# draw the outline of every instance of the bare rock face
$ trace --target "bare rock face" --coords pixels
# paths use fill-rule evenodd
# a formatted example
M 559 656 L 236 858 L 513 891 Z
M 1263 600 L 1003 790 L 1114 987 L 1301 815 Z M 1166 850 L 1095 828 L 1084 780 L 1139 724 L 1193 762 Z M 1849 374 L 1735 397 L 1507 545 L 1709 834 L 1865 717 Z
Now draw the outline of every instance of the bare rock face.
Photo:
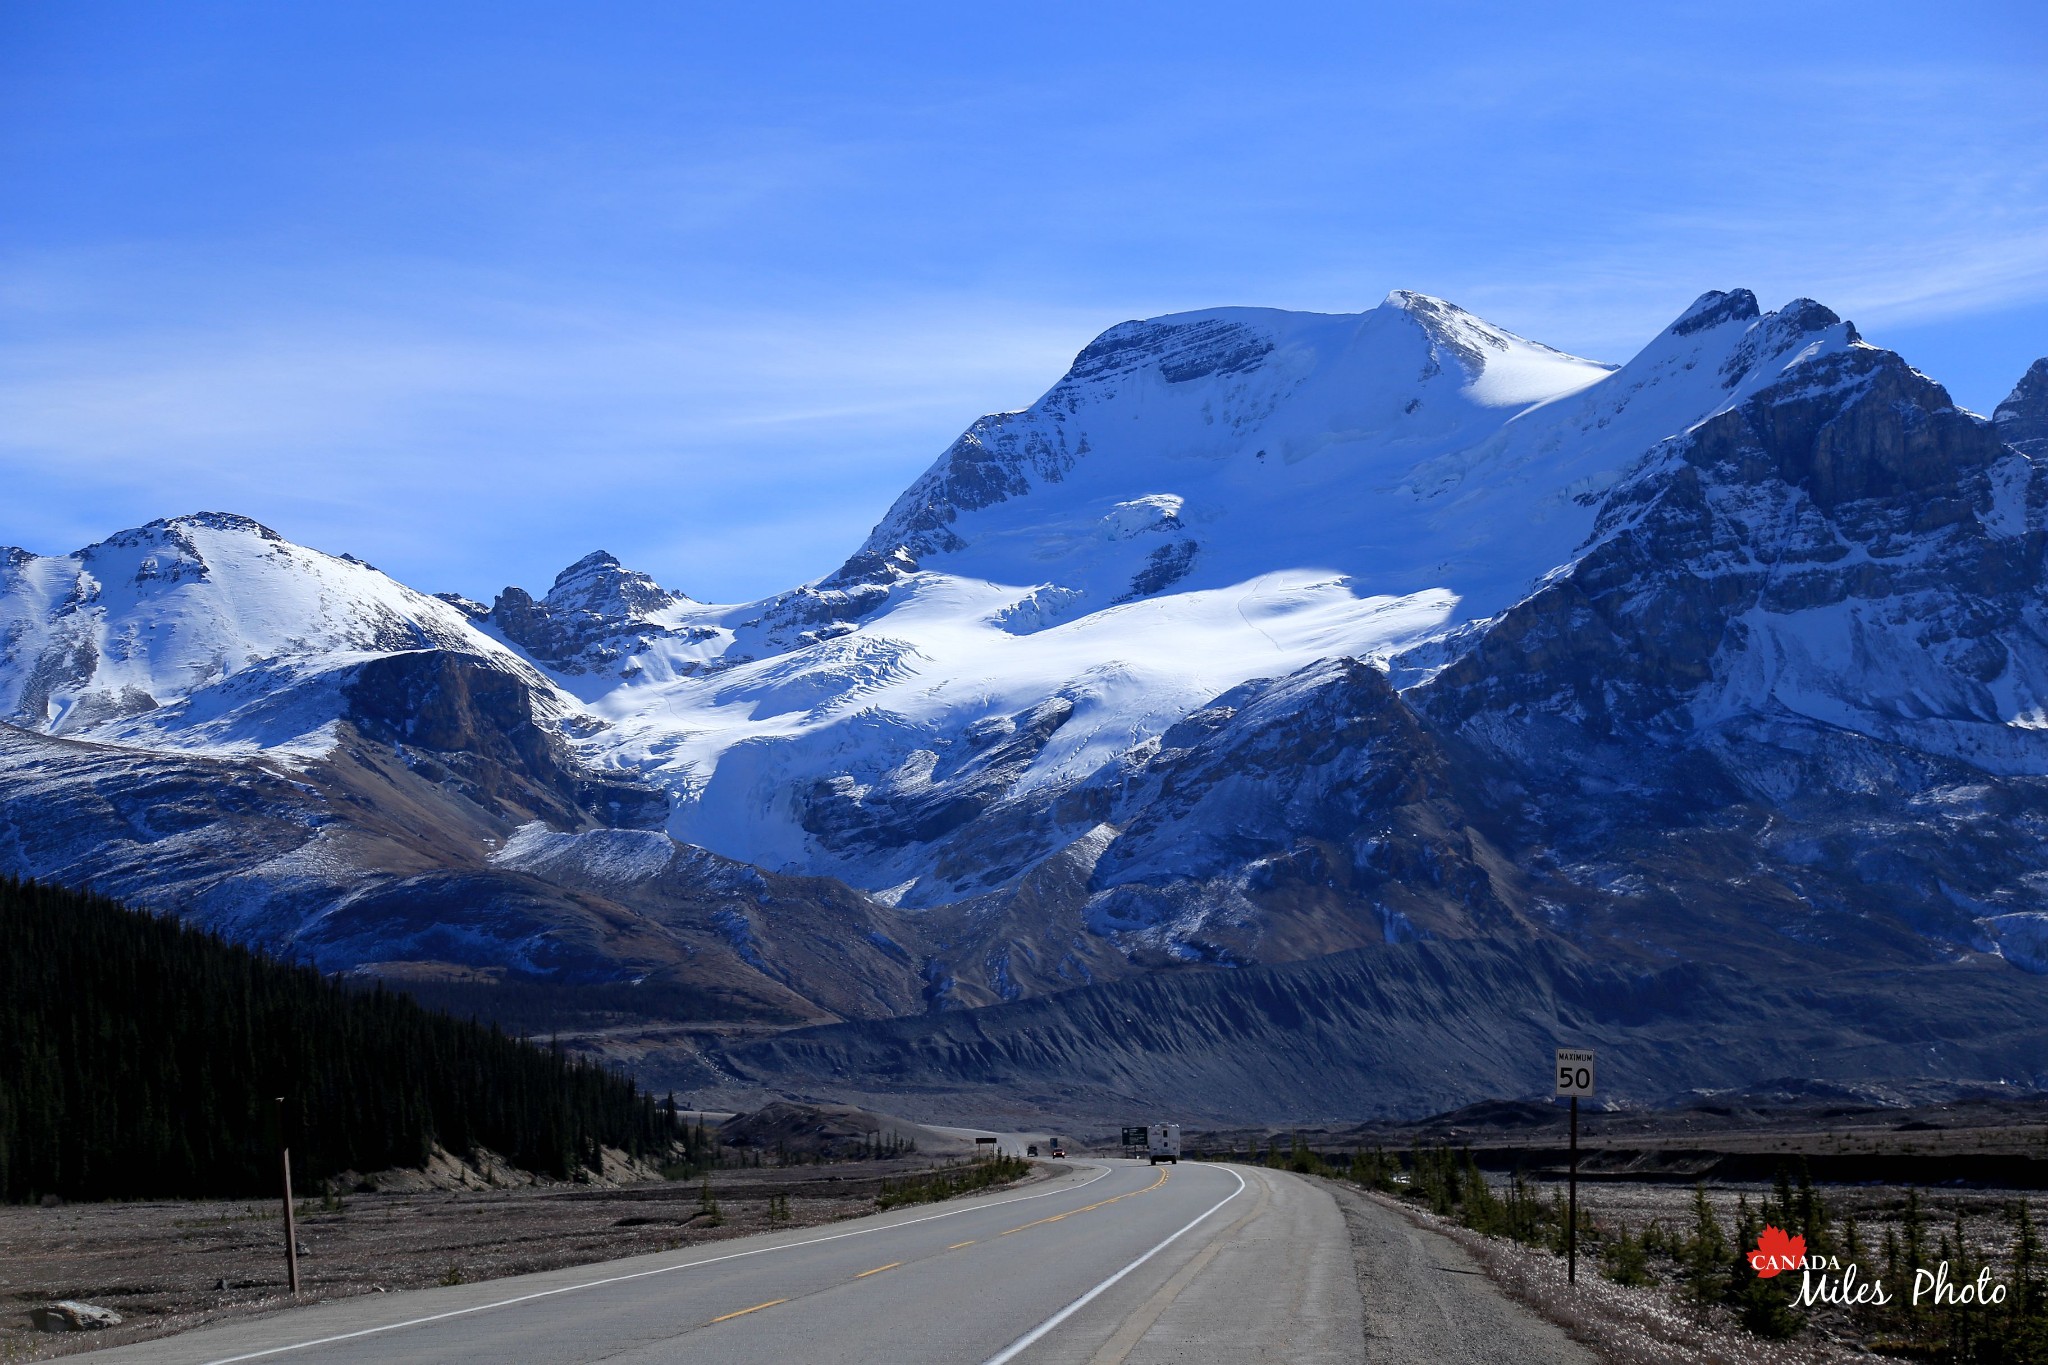
M 1668 328 L 1674 335 L 1685 336 L 1703 332 L 1727 322 L 1749 322 L 1761 316 L 1758 301 L 1751 290 L 1737 289 L 1732 291 L 1709 291 L 1698 299 Z
M 590 773 L 575 761 L 561 735 L 539 723 L 534 691 L 523 678 L 475 657 L 444 651 L 424 651 L 386 656 L 361 665 L 345 688 L 347 716 L 360 734 L 398 749 L 429 779 L 453 785 L 478 806 L 510 819 L 539 818 L 564 827 L 593 821 L 627 828 L 660 822 L 666 801 L 651 788 Z
M 2000 439 L 2029 455 L 2038 458 L 2048 454 L 2048 356 L 2035 361 L 2008 397 L 1998 405 L 1993 416 Z
M 885 556 L 899 552 L 913 559 L 962 548 L 964 542 L 949 528 L 962 512 L 977 510 L 1029 492 L 1032 478 L 1058 481 L 1072 465 L 1076 452 L 1024 427 L 1011 413 L 981 418 L 960 436 L 935 465 L 899 498 L 878 530 L 842 573 L 853 568 L 860 555 Z
M 2048 660 L 2034 636 L 2041 568 L 2043 490 L 2030 464 L 2008 457 L 1991 426 L 1956 409 L 1944 391 L 1886 351 L 1860 350 L 1827 359 L 1676 440 L 1608 498 L 1592 543 L 1568 570 L 1505 614 L 1419 694 L 1429 714 L 1456 729 L 1484 714 L 1545 715 L 1596 737 L 1684 734 L 1722 709 L 1784 702 L 1795 681 L 1830 690 L 1885 730 L 1915 730 L 1921 741 L 1947 750 L 1946 721 L 2001 722 L 1990 686 L 2013 665 L 2028 688 L 2037 672 L 2048 683 Z M 1900 693 L 1927 681 L 1940 688 L 1942 704 L 1922 717 Z M 1878 662 L 1914 656 L 1938 660 L 1940 681 Z M 1803 635 L 1820 648 L 1792 658 L 1788 638 Z M 1798 680 L 1786 676 L 1786 663 L 1810 665 Z
M 1842 951 L 1871 962 L 1996 952 L 2017 968 L 2041 971 L 2043 915 L 2033 886 L 2048 864 L 2030 830 L 2048 813 L 2048 738 L 2028 719 L 2048 689 L 2048 616 L 2043 610 L 2048 484 L 2036 466 L 1891 353 L 1859 347 L 1809 366 L 1668 444 L 1609 496 L 1593 539 L 1573 564 L 1489 626 L 1463 654 L 1408 696 L 1442 735 L 1470 753 L 1520 811 L 1508 816 L 1535 903 L 1575 936 L 1649 932 L 1676 951 L 1712 955 L 1747 937 L 1757 962 L 1797 944 L 1809 963 Z M 1759 921 L 1784 939 L 1754 938 Z
M 575 674 L 607 669 L 645 648 L 648 642 L 674 633 L 652 618 L 687 598 L 662 588 L 644 573 L 626 569 L 611 554 L 597 550 L 561 572 L 546 596 L 537 602 L 521 588 L 506 587 L 485 618 L 537 660 L 561 672 Z
M 1259 910 L 1255 915 L 1217 915 L 1198 937 L 1231 947 L 1219 957 L 1258 961 L 1260 942 L 1305 901 L 1326 911 L 1328 901 L 1349 901 L 1356 909 L 1320 927 L 1323 945 L 1331 950 L 1425 934 L 1461 938 L 1481 926 L 1504 927 L 1513 920 L 1484 864 L 1489 857 L 1458 800 L 1449 759 L 1378 669 L 1355 659 L 1339 659 L 1233 690 L 1169 730 L 1147 762 L 1124 781 L 1116 815 L 1121 832 L 1093 866 L 1094 916 L 1105 924 L 1169 923 L 1202 902 Z

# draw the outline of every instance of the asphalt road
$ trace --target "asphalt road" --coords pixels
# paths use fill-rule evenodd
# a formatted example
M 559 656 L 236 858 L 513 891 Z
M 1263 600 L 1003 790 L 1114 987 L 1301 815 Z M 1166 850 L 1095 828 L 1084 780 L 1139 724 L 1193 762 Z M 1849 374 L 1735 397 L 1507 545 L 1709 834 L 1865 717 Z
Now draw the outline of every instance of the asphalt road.
M 1247 1302 L 1215 1348 L 1215 1360 L 1352 1361 L 1359 1330 L 1355 1288 L 1346 1274 L 1322 1277 L 1336 1295 L 1270 1289 L 1306 1309 L 1298 1322 L 1270 1322 L 1272 1354 L 1245 1353 L 1274 1307 L 1238 1276 L 1267 1258 L 1244 1255 L 1244 1233 L 1264 1222 L 1284 1240 L 1289 1207 L 1316 1205 L 1310 1186 L 1261 1172 L 1218 1166 L 1089 1161 L 1020 1191 L 898 1211 L 835 1225 L 488 1283 L 339 1301 L 98 1354 L 93 1359 L 184 1363 L 260 1360 L 330 1362 L 715 1362 L 865 1361 L 958 1363 L 1151 1360 L 1160 1341 L 1190 1335 L 1176 1307 L 1214 1292 Z M 1327 1214 L 1316 1220 L 1344 1248 L 1343 1221 Z
M 1411 1344 L 1437 1349 L 1411 1352 L 1382 1304 L 1370 1342 L 1359 1282 L 1369 1262 L 1328 1187 L 1287 1174 L 1252 1167 L 1081 1160 L 1052 1179 L 1011 1192 L 901 1210 L 858 1220 L 487 1283 L 341 1300 L 90 1355 L 89 1360 L 219 1365 L 235 1362 L 473 1362 L 477 1365 L 560 1365 L 564 1362 L 873 1362 L 960 1365 L 1143 1365 L 1268 1362 L 1285 1365 L 1447 1359 L 1441 1326 Z M 1447 1293 L 1497 1298 L 1483 1280 L 1457 1275 Z M 1429 1299 L 1420 1326 L 1457 1307 Z M 1485 1322 L 1502 1334 L 1498 1310 Z

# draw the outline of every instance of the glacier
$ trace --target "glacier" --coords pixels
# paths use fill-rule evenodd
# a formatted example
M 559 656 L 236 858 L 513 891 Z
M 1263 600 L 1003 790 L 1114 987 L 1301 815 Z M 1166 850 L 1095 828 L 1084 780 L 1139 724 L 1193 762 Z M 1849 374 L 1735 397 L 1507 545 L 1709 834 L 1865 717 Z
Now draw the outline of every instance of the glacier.
M 1705 293 L 1625 364 L 1580 359 L 1406 290 L 1357 315 L 1218 308 L 1109 327 L 1035 403 L 973 421 L 831 573 L 752 603 L 703 603 L 596 550 L 538 594 L 509 586 L 490 604 L 422 592 L 227 512 L 170 517 L 67 555 L 0 553 L 0 867 L 108 887 L 341 969 L 438 968 L 688 984 L 750 1019 L 815 1023 L 993 1006 L 1181 970 L 1255 970 L 1355 951 L 1483 942 L 1791 974 L 1825 964 L 2042 973 L 2048 870 L 2048 625 L 2041 608 L 2048 529 L 2048 361 L 1989 418 L 1957 409 L 1939 385 L 1811 299 L 1767 311 L 1737 289 Z

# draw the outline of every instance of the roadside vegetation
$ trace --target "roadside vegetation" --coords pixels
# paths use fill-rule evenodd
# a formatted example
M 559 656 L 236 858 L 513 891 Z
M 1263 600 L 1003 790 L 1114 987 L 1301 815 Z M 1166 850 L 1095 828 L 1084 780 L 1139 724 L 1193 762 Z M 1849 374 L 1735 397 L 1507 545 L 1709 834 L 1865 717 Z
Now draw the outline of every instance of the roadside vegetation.
M 907 1205 L 937 1202 L 1016 1181 L 1030 1171 L 1030 1161 L 1020 1157 L 1000 1154 L 946 1165 L 933 1170 L 882 1182 L 876 1202 L 877 1209 L 885 1210 Z
M 1556 1264 L 1566 1255 L 1567 1202 L 1562 1184 L 1483 1173 L 1470 1152 L 1438 1147 L 1396 1152 L 1360 1149 L 1343 1156 L 1316 1153 L 1299 1139 L 1274 1137 L 1230 1158 L 1349 1182 L 1399 1201 L 1471 1236 L 1475 1254 L 1518 1294 L 1620 1360 L 1638 1358 L 1631 1350 L 1613 1350 L 1624 1334 L 1659 1339 L 1641 1359 L 1692 1359 L 1681 1346 L 1712 1332 L 1801 1351 L 1869 1352 L 1944 1365 L 2043 1365 L 2048 1362 L 2048 1258 L 2036 1209 L 2022 1196 L 1985 1191 L 1928 1193 L 1914 1188 L 1857 1188 L 1823 1192 L 1796 1160 L 1761 1190 L 1581 1185 L 1578 1223 L 1579 1289 L 1566 1289 L 1561 1264 L 1548 1272 L 1505 1250 L 1511 1246 Z M 1860 1283 L 1883 1282 L 1890 1302 L 1800 1304 L 1801 1271 L 1761 1277 L 1748 1262 L 1768 1226 L 1803 1239 L 1806 1256 L 1840 1268 L 1855 1263 Z M 1930 1282 L 1945 1262 L 1948 1285 L 1976 1284 L 1982 1271 L 2007 1290 L 1998 1304 L 1934 1302 Z M 1626 1333 L 1603 1328 L 1589 1309 L 1601 1301 L 1632 1322 Z M 1915 1280 L 1931 1290 L 1913 1303 Z
M 0 1198 L 7 1200 L 243 1196 L 275 1188 L 279 1097 L 296 1176 L 308 1189 L 339 1173 L 421 1166 L 437 1146 L 464 1159 L 483 1147 L 523 1169 L 561 1179 L 600 1164 L 602 1147 L 653 1159 L 703 1160 L 706 1138 L 687 1135 L 632 1080 L 598 1065 L 427 1009 L 380 988 L 365 992 L 99 896 L 0 878 Z

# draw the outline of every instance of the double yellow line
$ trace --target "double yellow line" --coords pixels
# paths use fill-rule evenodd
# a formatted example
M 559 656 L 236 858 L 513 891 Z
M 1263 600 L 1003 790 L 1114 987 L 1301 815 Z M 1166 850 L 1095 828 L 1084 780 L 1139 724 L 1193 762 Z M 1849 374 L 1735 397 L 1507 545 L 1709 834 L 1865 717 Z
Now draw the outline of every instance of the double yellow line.
M 1008 1230 L 998 1235 L 1006 1236 L 1034 1227 L 1061 1220 L 1069 1216 L 1095 1210 L 1159 1188 L 1168 1180 L 1169 1172 L 1161 1171 L 1153 1184 L 1136 1191 L 1113 1197 L 1055 1215 L 1049 1216 Z

